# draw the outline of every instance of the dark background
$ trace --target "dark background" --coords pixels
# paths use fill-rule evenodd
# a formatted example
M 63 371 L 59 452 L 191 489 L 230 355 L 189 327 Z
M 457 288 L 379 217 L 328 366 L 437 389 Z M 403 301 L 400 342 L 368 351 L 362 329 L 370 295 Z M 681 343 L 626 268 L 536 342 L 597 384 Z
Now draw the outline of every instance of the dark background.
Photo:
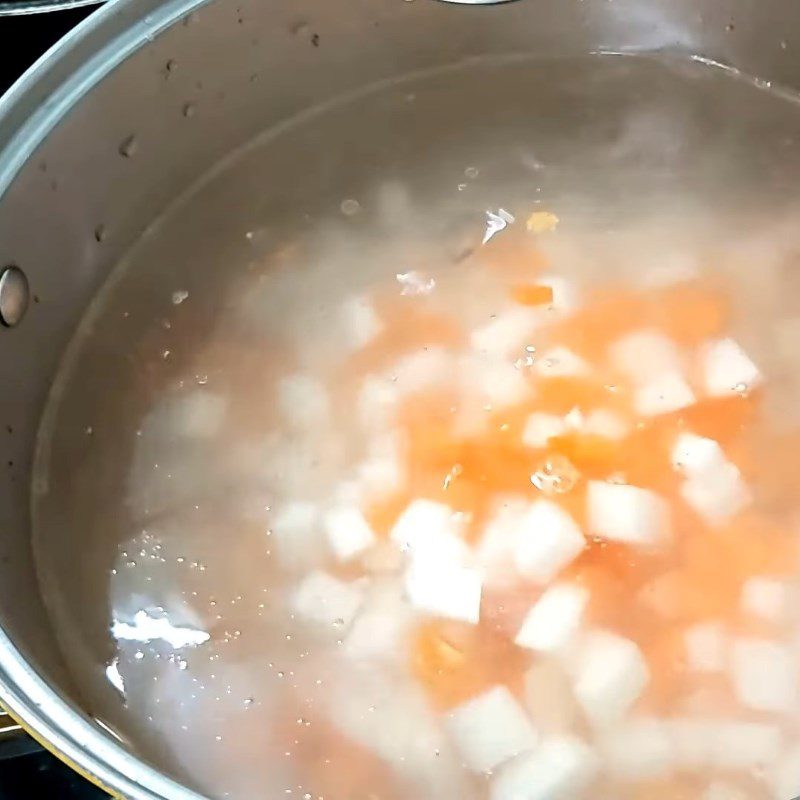
M 107 796 L 85 781 L 51 755 L 30 741 L 16 740 L 0 742 L 0 800 L 88 800 L 107 800 Z M 92 7 L 20 17 L 0 17 L 0 93 L 4 93 L 22 73 L 65 33 L 91 13 Z

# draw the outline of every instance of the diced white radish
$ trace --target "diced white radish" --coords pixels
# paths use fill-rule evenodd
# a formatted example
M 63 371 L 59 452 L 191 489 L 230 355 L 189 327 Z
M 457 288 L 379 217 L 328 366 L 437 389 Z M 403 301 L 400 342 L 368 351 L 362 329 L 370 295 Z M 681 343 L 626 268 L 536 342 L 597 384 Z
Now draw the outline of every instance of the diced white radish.
M 277 509 L 271 525 L 271 537 L 270 542 L 283 568 L 291 570 L 306 568 L 319 564 L 328 555 L 318 506 L 312 503 L 298 501 L 289 503 Z
M 403 596 L 401 588 L 394 581 L 370 589 L 366 595 L 361 610 L 353 622 L 343 641 L 343 651 L 349 657 L 360 660 L 381 660 L 396 661 L 404 659 L 406 641 L 414 615 L 410 606 Z
M 649 671 L 641 652 L 633 641 L 609 632 L 597 630 L 584 635 L 574 654 L 573 677 L 573 690 L 589 721 L 596 727 L 608 727 L 620 721 L 639 697 L 649 681 Z
M 782 737 L 780 728 L 776 725 L 769 723 L 742 721 L 729 721 L 727 722 L 715 722 L 710 732 L 711 736 L 713 765 L 724 770 L 739 770 L 751 768 L 763 768 L 775 763 L 779 757 L 782 749 Z
M 719 443 L 715 440 L 690 433 L 681 433 L 677 438 L 671 452 L 671 462 L 673 467 L 689 478 L 704 474 L 709 470 L 724 464 L 729 463 Z
M 404 441 L 398 436 L 390 434 L 377 436 L 369 443 L 367 457 L 357 467 L 358 483 L 371 499 L 383 497 L 399 489 L 403 484 L 405 477 L 405 471 L 403 463 Z
M 324 523 L 329 542 L 334 554 L 339 561 L 348 561 L 371 546 L 376 539 L 375 534 L 360 511 L 354 507 L 338 507 L 327 512 L 324 517 Z
M 583 587 L 574 584 L 562 583 L 549 588 L 527 614 L 515 639 L 515 643 L 519 646 L 540 651 L 553 651 L 564 647 L 572 638 L 579 628 L 589 597 L 589 592 Z
M 530 415 L 527 420 L 522 435 L 522 441 L 524 445 L 534 448 L 545 448 L 550 438 L 562 435 L 568 430 L 568 426 L 564 418 L 559 416 L 540 412 L 536 412 Z
M 713 672 L 723 670 L 726 665 L 728 649 L 728 636 L 722 624 L 718 622 L 697 623 L 687 628 L 684 635 L 687 663 L 689 669 L 700 672 Z
M 483 533 L 476 546 L 476 561 L 482 572 L 485 586 L 508 587 L 518 581 L 514 558 L 514 532 L 519 529 L 530 507 L 529 501 L 523 496 L 511 495 L 498 499 Z
M 625 438 L 630 431 L 630 426 L 626 420 L 620 415 L 612 411 L 603 409 L 598 409 L 592 411 L 586 415 L 582 429 L 585 433 L 599 436 L 613 440 L 617 440 Z
M 445 718 L 445 726 L 468 768 L 477 773 L 488 773 L 518 754 L 532 749 L 537 743 L 537 733 L 524 710 L 505 686 L 496 686 L 448 712 Z
M 525 375 L 510 362 L 500 360 L 480 354 L 468 355 L 458 360 L 461 389 L 468 396 L 474 396 L 479 399 L 482 407 L 487 405 L 494 409 L 519 403 L 532 394 L 532 389 Z
M 718 524 L 739 512 L 751 499 L 751 494 L 737 467 L 728 460 L 719 444 L 714 440 L 684 432 L 677 439 L 672 451 L 671 458 L 673 466 L 687 477 L 680 491 L 688 504 L 708 522 Z
M 553 300 L 550 306 L 551 309 L 560 312 L 569 312 L 574 310 L 579 305 L 579 293 L 575 284 L 562 276 L 547 274 L 537 277 L 536 283 L 551 288 L 553 292 Z
M 601 747 L 604 761 L 612 775 L 623 780 L 652 780 L 667 776 L 675 767 L 675 750 L 669 727 L 663 720 L 651 718 L 642 718 L 633 720 L 614 730 L 604 734 Z
M 398 391 L 390 378 L 377 375 L 369 375 L 364 378 L 357 400 L 357 413 L 362 426 L 366 429 L 371 431 L 375 430 L 380 431 L 386 430 L 392 423 L 397 406 L 398 398 Z
M 731 659 L 731 675 L 735 691 L 740 702 L 747 707 L 762 711 L 785 712 L 794 707 L 798 695 L 797 674 L 797 666 L 790 650 L 780 644 L 767 640 L 751 638 L 741 638 L 733 643 Z
M 330 419 L 330 406 L 327 391 L 323 384 L 312 376 L 303 374 L 297 374 L 280 380 L 277 391 L 278 408 L 284 421 L 292 427 L 298 429 L 320 428 L 328 424 Z
M 436 785 L 443 790 L 441 772 L 450 772 L 451 763 L 456 774 L 460 771 L 440 724 L 439 718 L 430 707 L 420 687 L 400 675 L 387 674 L 385 670 L 376 670 L 373 665 L 360 666 L 352 661 L 349 669 L 335 669 L 325 682 L 319 698 L 319 706 L 326 708 L 328 721 L 346 737 L 391 766 L 402 779 L 418 782 L 424 787 Z M 441 796 L 432 791 L 418 795 L 428 800 Z M 341 769 L 348 769 L 347 763 L 341 763 Z M 464 796 L 457 792 L 454 797 Z
M 360 587 L 343 581 L 323 571 L 314 571 L 305 577 L 293 593 L 291 599 L 291 607 L 294 613 L 308 620 L 333 629 L 343 630 L 351 624 L 363 602 L 363 592 Z
M 741 602 L 742 610 L 746 613 L 777 624 L 785 622 L 796 598 L 789 586 L 784 581 L 764 576 L 755 576 L 748 579 L 742 587 Z
M 572 731 L 578 719 L 579 710 L 572 692 L 571 684 L 562 664 L 553 658 L 538 657 L 525 674 L 525 705 L 536 728 L 546 734 L 561 734 Z
M 681 495 L 692 508 L 710 524 L 720 524 L 736 514 L 751 502 L 751 494 L 737 467 L 731 463 L 725 463 L 709 470 L 701 475 L 696 475 L 686 480 L 681 487 Z
M 344 338 L 344 344 L 351 349 L 359 349 L 364 347 L 380 334 L 383 329 L 383 325 L 375 310 L 373 305 L 369 298 L 361 296 L 354 296 L 345 300 L 340 307 L 340 316 Z
M 713 720 L 691 717 L 669 719 L 668 725 L 678 767 L 684 770 L 708 769 L 714 763 L 714 743 L 715 725 L 721 724 Z
M 598 761 L 592 750 L 579 739 L 568 736 L 548 738 L 530 754 L 522 755 L 507 765 L 493 778 L 490 788 L 490 800 L 573 800 L 585 790 L 594 777 L 598 768 Z
M 701 356 L 705 390 L 710 396 L 722 396 L 742 393 L 758 386 L 762 380 L 762 376 L 758 368 L 734 340 L 727 338 L 707 343 L 704 347 Z
M 732 784 L 720 781 L 713 781 L 704 791 L 700 800 L 748 800 L 748 795 L 742 788 Z
M 800 796 L 800 744 L 795 744 L 784 752 L 770 771 L 768 778 L 773 800 L 789 800 Z
M 404 396 L 419 393 L 450 379 L 453 369 L 453 359 L 443 347 L 430 347 L 406 356 L 399 360 L 390 372 L 390 376 L 399 393 Z
M 644 384 L 657 379 L 664 375 L 682 375 L 681 356 L 674 342 L 663 334 L 656 330 L 644 329 L 628 335 L 616 341 L 609 349 L 609 358 L 612 366 L 638 384 Z
M 482 575 L 477 569 L 461 566 L 444 560 L 430 559 L 414 559 L 407 570 L 405 585 L 410 602 L 415 608 L 432 615 L 477 624 L 479 620 L 482 589 Z
M 659 375 L 648 380 L 636 388 L 634 395 L 634 409 L 640 416 L 649 417 L 672 413 L 695 403 L 696 399 L 692 389 L 679 373 L 672 372 Z
M 625 484 L 615 484 L 599 481 L 590 481 L 588 485 L 587 502 L 588 520 L 589 528 L 592 534 L 611 540 L 633 545 L 652 546 L 663 542 L 669 533 L 669 518 L 668 509 L 664 501 L 654 492 L 641 488 Z
M 590 370 L 588 363 L 572 351 L 564 347 L 556 347 L 547 351 L 535 360 L 535 371 L 543 377 L 568 377 L 588 374 Z
M 531 505 L 525 515 L 520 519 L 515 531 L 509 533 L 513 535 L 514 547 L 514 562 L 519 573 L 530 580 L 543 584 L 547 583 L 582 552 L 586 545 L 585 539 L 574 519 L 556 504 L 545 500 L 538 500 Z
M 441 554 L 441 561 L 462 559 L 469 552 L 466 544 L 458 537 L 459 523 L 458 518 L 451 508 L 444 504 L 424 499 L 419 499 L 411 502 L 396 521 L 390 533 L 390 539 L 403 551 L 409 553 L 413 559 L 422 554 Z
M 470 342 L 473 349 L 486 355 L 498 358 L 508 358 L 530 343 L 531 338 L 541 321 L 541 315 L 537 310 L 523 307 L 514 307 L 500 313 L 489 323 L 472 331 L 470 338 Z
M 227 409 L 227 403 L 225 398 L 203 390 L 196 390 L 188 394 L 177 397 L 166 405 L 170 427 L 176 434 L 189 438 L 211 438 L 219 433 L 223 425 Z

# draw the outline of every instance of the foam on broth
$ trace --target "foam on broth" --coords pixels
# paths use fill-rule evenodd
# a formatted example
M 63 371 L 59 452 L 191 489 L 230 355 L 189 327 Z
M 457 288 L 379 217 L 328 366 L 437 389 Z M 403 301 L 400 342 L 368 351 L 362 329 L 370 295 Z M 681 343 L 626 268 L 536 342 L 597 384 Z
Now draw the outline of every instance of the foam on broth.
M 153 762 L 213 798 L 543 798 L 786 798 L 800 793 L 797 499 L 800 379 L 797 252 L 798 110 L 793 100 L 699 63 L 594 56 L 576 59 L 474 62 L 375 90 L 265 136 L 214 172 L 143 237 L 89 312 L 68 352 L 45 415 L 34 485 L 35 544 L 40 580 L 67 659 L 92 713 Z

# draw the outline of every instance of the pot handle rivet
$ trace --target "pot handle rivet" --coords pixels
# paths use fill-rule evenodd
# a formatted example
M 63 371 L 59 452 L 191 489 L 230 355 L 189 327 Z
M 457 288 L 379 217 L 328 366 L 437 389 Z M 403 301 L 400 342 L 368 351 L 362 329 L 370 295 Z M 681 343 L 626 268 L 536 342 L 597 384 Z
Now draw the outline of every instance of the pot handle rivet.
M 30 296 L 29 284 L 25 273 L 16 266 L 9 266 L 0 271 L 0 323 L 7 327 L 14 327 L 22 320 L 28 308 Z

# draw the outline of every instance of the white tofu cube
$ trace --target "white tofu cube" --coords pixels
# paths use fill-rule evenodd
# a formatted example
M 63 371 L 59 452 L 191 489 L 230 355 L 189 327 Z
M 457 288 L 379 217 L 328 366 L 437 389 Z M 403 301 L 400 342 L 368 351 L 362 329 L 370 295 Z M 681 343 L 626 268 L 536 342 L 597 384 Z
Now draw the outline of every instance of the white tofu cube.
M 490 786 L 490 800 L 574 800 L 589 786 L 598 769 L 598 761 L 592 750 L 577 738 L 566 736 L 547 738 L 539 748 L 530 753 L 519 757 L 504 767 L 493 779 Z
M 787 800 L 800 797 L 800 742 L 789 748 L 782 754 L 769 773 L 768 780 L 774 800 Z
M 744 706 L 761 711 L 786 712 L 794 709 L 797 698 L 797 677 L 798 669 L 791 651 L 778 643 L 767 640 L 751 638 L 740 638 L 733 643 L 731 659 L 731 677 L 738 699 Z
M 324 525 L 331 548 L 337 559 L 342 562 L 350 560 L 371 546 L 376 540 L 375 534 L 360 511 L 353 507 L 339 507 L 326 512 L 324 519 Z
M 518 646 L 540 651 L 556 651 L 567 645 L 579 628 L 589 597 L 589 592 L 583 587 L 562 582 L 549 588 L 527 614 L 516 637 L 515 642 Z
M 589 481 L 587 499 L 588 522 L 591 533 L 606 539 L 627 544 L 651 547 L 661 544 L 669 536 L 669 515 L 667 506 L 661 498 L 652 491 L 625 484 L 615 484 L 599 481 Z
M 656 329 L 645 329 L 633 333 L 619 339 L 609 349 L 609 357 L 611 365 L 637 384 L 644 384 L 655 380 L 664 375 L 681 375 L 683 371 L 681 356 L 674 342 Z
M 728 649 L 728 636 L 722 624 L 718 622 L 697 623 L 686 629 L 684 636 L 688 669 L 699 672 L 714 672 L 723 670 L 726 666 Z
M 573 674 L 573 689 L 575 696 L 592 725 L 596 727 L 606 727 L 614 725 L 624 717 L 639 697 L 649 681 L 649 670 L 639 649 L 634 642 L 609 632 L 599 630 L 586 633 L 576 650 Z
M 538 310 L 522 307 L 514 307 L 500 313 L 487 324 L 472 331 L 470 338 L 470 343 L 473 349 L 488 356 L 504 359 L 512 356 L 529 343 L 533 335 L 541 323 L 541 314 Z
M 745 613 L 772 623 L 779 624 L 785 622 L 797 598 L 795 594 L 785 582 L 778 579 L 762 576 L 754 576 L 747 580 L 743 585 L 741 597 L 741 607 Z
M 305 577 L 291 596 L 290 605 L 294 613 L 305 619 L 330 629 L 332 633 L 340 632 L 350 626 L 363 603 L 363 592 L 359 586 L 342 581 L 331 575 L 322 571 L 314 571 Z
M 323 384 L 311 375 L 297 374 L 280 380 L 277 390 L 278 408 L 283 419 L 288 425 L 297 430 L 319 429 L 330 423 L 330 405 L 327 391 Z
M 477 624 L 480 617 L 480 607 L 482 591 L 482 576 L 478 570 L 443 561 L 423 559 L 417 559 L 411 563 L 406 573 L 405 586 L 408 597 L 412 605 L 420 611 L 436 616 Z
M 539 376 L 548 378 L 580 376 L 588 374 L 590 370 L 588 363 L 572 351 L 564 347 L 556 347 L 547 351 L 535 360 L 535 370 Z
M 512 532 L 514 544 L 514 561 L 518 572 L 524 577 L 541 584 L 549 583 L 556 575 L 582 552 L 586 545 L 585 539 L 574 519 L 556 504 L 546 500 L 538 500 L 533 503 Z
M 369 298 L 361 296 L 354 296 L 345 300 L 340 307 L 340 317 L 344 343 L 349 349 L 356 350 L 366 346 L 381 333 L 384 327 Z
M 638 415 L 645 417 L 652 417 L 671 413 L 694 404 L 696 400 L 694 393 L 691 388 L 681 375 L 673 372 L 661 374 L 650 379 L 636 388 L 634 395 L 634 408 Z
M 563 435 L 569 429 L 564 417 L 551 414 L 537 412 L 530 415 L 527 420 L 522 435 L 522 441 L 525 446 L 533 448 L 545 448 L 550 438 Z
M 641 718 L 629 722 L 603 736 L 601 748 L 605 763 L 613 776 L 623 780 L 654 780 L 668 775 L 674 768 L 676 759 L 674 746 L 669 727 L 663 720 L 651 718 Z
M 701 361 L 705 390 L 711 396 L 723 396 L 742 393 L 757 387 L 762 381 L 762 376 L 758 368 L 734 340 L 727 338 L 706 343 L 701 354 Z
M 520 753 L 531 750 L 537 743 L 537 733 L 524 710 L 505 686 L 496 686 L 452 710 L 445 716 L 445 726 L 468 768 L 477 773 L 488 773 Z

